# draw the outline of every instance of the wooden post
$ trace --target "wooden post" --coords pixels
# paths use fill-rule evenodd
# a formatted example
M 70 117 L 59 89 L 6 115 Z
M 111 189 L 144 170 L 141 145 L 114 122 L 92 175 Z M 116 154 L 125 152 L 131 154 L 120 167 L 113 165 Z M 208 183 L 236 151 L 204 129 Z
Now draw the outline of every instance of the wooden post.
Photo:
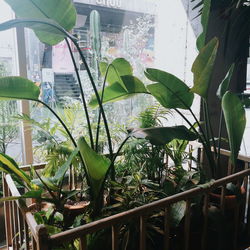
M 140 215 L 140 250 L 145 250 L 146 248 L 146 216 L 142 215 L 141 217 Z
M 80 250 L 87 250 L 87 244 L 86 235 L 82 236 L 79 240 L 80 240 Z
M 188 200 L 186 202 L 185 222 L 185 231 L 184 235 L 185 239 L 185 244 L 184 248 L 185 250 L 189 250 L 190 233 L 190 216 L 191 202 L 192 201 Z
M 27 78 L 27 72 L 26 51 L 24 30 L 24 28 L 23 27 L 19 27 L 15 29 L 17 30 L 16 31 L 18 43 L 18 55 L 19 71 L 19 75 L 23 77 Z M 22 133 L 23 153 L 23 163 L 26 164 L 32 164 L 33 162 L 33 158 L 32 137 L 31 127 L 28 123 L 24 121 L 23 124 L 22 129 Z M 30 113 L 29 106 L 29 102 L 27 101 L 21 101 L 21 113 L 29 115 Z
M 204 223 L 202 235 L 202 250 L 206 250 L 207 249 L 206 245 L 207 247 L 207 239 L 208 223 L 208 215 L 209 199 L 209 195 L 207 192 L 204 197 L 203 213 L 204 215 Z
M 48 247 L 49 242 L 48 237 L 49 237 L 48 234 L 46 227 L 43 225 L 37 225 L 36 228 L 38 240 L 37 241 L 37 250 L 46 250 L 50 249 Z
M 119 226 L 117 225 L 113 225 L 112 228 L 112 250 L 118 250 L 119 248 L 119 237 L 118 239 L 119 233 Z
M 164 250 L 168 250 L 169 249 L 170 241 L 170 206 L 168 206 L 165 208 L 164 217 Z

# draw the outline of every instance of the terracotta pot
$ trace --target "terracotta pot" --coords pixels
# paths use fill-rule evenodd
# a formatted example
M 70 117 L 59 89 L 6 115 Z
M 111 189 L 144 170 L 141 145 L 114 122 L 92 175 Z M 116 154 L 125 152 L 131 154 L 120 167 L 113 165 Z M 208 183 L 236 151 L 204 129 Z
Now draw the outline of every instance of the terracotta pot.
M 72 204 L 65 204 L 64 207 L 66 213 L 79 214 L 81 214 L 89 204 L 89 201 L 83 201 Z M 32 204 L 28 206 L 29 211 L 33 212 L 40 211 L 40 210 L 47 211 L 49 208 L 54 206 L 53 204 L 45 202 L 41 202 L 43 203 L 32 203 Z
M 235 208 L 239 203 L 238 197 L 235 195 L 225 195 L 225 201 L 224 206 L 226 210 L 231 210 Z M 221 194 L 217 194 L 217 193 L 212 192 L 208 195 L 210 195 L 210 201 L 216 204 L 217 205 L 221 204 L 220 203 L 221 198 Z M 244 187 L 242 185 L 240 191 L 241 192 L 241 196 L 244 197 L 246 193 L 246 191 Z
M 64 206 L 65 210 L 64 212 L 69 214 L 75 217 L 76 216 L 82 214 L 88 206 L 90 202 L 88 201 L 82 201 L 77 203 L 71 204 L 65 204 Z

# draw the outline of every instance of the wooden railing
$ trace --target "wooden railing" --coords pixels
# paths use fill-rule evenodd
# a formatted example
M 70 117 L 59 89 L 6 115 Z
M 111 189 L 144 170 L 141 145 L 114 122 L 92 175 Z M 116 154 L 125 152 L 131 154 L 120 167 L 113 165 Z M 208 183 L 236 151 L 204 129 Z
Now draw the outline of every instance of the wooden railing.
M 139 239 L 138 249 L 145 250 L 147 246 L 147 222 L 150 217 L 160 211 L 162 212 L 163 240 L 164 249 L 176 250 L 172 244 L 173 235 L 171 231 L 170 223 L 171 217 L 171 206 L 176 203 L 181 201 L 185 201 L 186 207 L 182 227 L 182 239 L 183 243 L 180 249 L 191 250 L 211 250 L 208 247 L 209 239 L 209 214 L 211 209 L 214 209 L 211 197 L 211 191 L 220 188 L 220 194 L 217 211 L 226 217 L 228 212 L 226 205 L 226 185 L 232 182 L 245 188 L 244 203 L 236 202 L 234 209 L 230 213 L 230 220 L 232 220 L 233 232 L 231 249 L 237 250 L 246 248 L 241 248 L 240 235 L 242 226 L 244 226 L 244 232 L 250 240 L 249 190 L 250 170 L 249 165 L 250 161 L 250 157 L 239 155 L 239 159 L 244 162 L 245 169 L 232 175 L 217 180 L 207 185 L 199 186 L 189 190 L 121 213 L 105 218 L 59 233 L 49 236 L 44 225 L 37 225 L 32 214 L 27 209 L 26 205 L 21 200 L 17 201 L 5 202 L 5 209 L 7 245 L 14 249 L 18 249 L 22 246 L 26 249 L 35 249 L 42 250 L 51 249 L 53 246 L 79 239 L 79 249 L 83 250 L 87 249 L 87 235 L 106 229 L 110 229 L 110 238 L 112 245 L 112 250 L 119 250 L 119 240 L 120 228 L 131 220 L 138 221 L 139 229 Z M 192 244 L 192 202 L 195 197 L 201 197 L 202 203 L 202 221 L 199 222 L 202 225 L 198 239 L 198 247 L 195 248 Z M 9 175 L 4 175 L 3 181 L 4 187 L 4 196 L 18 196 L 20 195 L 13 181 Z M 222 150 L 222 154 L 227 155 L 230 152 Z

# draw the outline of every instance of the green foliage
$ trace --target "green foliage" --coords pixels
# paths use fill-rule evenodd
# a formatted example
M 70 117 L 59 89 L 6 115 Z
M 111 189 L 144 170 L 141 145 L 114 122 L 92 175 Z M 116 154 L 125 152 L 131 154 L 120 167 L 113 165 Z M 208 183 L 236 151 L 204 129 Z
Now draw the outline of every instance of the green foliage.
M 164 108 L 159 104 L 147 108 L 139 114 L 137 118 L 134 119 L 136 119 L 140 122 L 139 123 L 140 128 L 148 128 L 152 127 L 163 126 L 163 122 L 167 122 L 168 120 L 167 116 L 172 115 L 172 113 L 171 111 Z
M 133 76 L 129 75 L 125 76 L 120 76 L 120 80 L 119 82 L 115 82 L 111 85 L 105 88 L 104 94 L 103 97 L 103 103 L 112 102 L 123 99 L 128 98 L 136 94 L 137 93 L 148 93 L 142 82 L 137 78 Z M 90 101 L 89 104 L 92 108 L 96 108 L 98 106 L 98 102 L 96 98 L 96 97 L 93 96 Z M 101 93 L 102 92 L 98 93 L 101 94 Z
M 17 113 L 17 102 L 13 100 L 9 101 L 1 101 L 0 104 L 0 152 L 5 153 L 10 143 L 14 141 L 16 138 L 18 134 L 18 129 L 16 125 L 14 117 Z
M 197 94 L 206 99 L 207 98 L 212 72 L 213 70 L 218 48 L 219 42 L 217 38 L 213 38 L 207 45 L 201 49 L 199 54 L 195 60 L 192 66 L 192 71 L 194 75 L 194 85 L 191 90 L 193 92 Z
M 204 102 L 206 102 L 207 97 L 218 48 L 219 43 L 217 38 L 214 38 L 204 46 L 200 51 L 192 66 L 192 71 L 194 75 L 194 83 L 191 89 L 182 81 L 173 75 L 163 71 L 155 69 L 146 69 L 145 74 L 149 80 L 155 82 L 145 87 L 149 92 L 163 107 L 170 109 L 175 109 L 182 118 L 191 126 L 190 130 L 183 126 L 153 128 L 129 129 L 129 135 L 138 138 L 148 139 L 152 144 L 159 145 L 164 145 L 170 142 L 174 139 L 187 140 L 194 140 L 199 138 L 204 147 L 205 152 L 208 158 L 212 176 L 216 175 L 216 163 L 211 150 L 211 146 L 216 147 L 210 120 L 208 106 L 204 105 L 205 123 L 205 130 L 203 130 L 203 124 L 195 115 L 191 109 L 194 97 L 193 93 L 200 95 L 203 99 Z M 233 65 L 222 83 L 218 91 L 220 96 L 225 93 L 231 79 L 233 71 Z M 120 98 L 115 98 L 105 99 L 105 102 L 117 100 L 128 96 L 121 85 L 117 83 L 118 88 L 113 96 Z M 230 144 L 231 150 L 236 152 L 233 155 L 234 159 L 238 155 L 239 147 L 242 137 L 238 135 L 238 140 L 231 140 Z M 183 113 L 177 109 L 186 109 L 191 113 L 192 117 L 197 122 L 195 127 Z M 230 120 L 226 119 L 228 133 L 231 138 L 233 137 L 233 132 L 230 128 L 229 121 Z M 114 84 L 104 89 L 104 96 L 110 94 L 110 87 L 114 86 Z M 234 112 L 235 120 L 241 121 L 240 113 Z M 245 124 L 241 123 L 241 134 L 245 127 Z M 115 71 L 114 77 L 119 78 L 119 72 Z M 224 106 L 228 112 L 232 110 Z M 244 105 L 239 104 L 242 110 Z M 93 98 L 89 104 L 93 104 Z M 123 75 L 121 79 L 126 79 Z M 198 126 L 200 131 L 196 130 Z M 153 126 L 153 120 L 151 119 L 152 124 Z M 218 155 L 215 156 L 219 159 Z
M 149 140 L 152 144 L 157 145 L 164 145 L 170 142 L 174 139 L 179 139 L 192 141 L 197 139 L 197 135 L 193 132 L 189 130 L 185 127 L 186 126 L 180 125 L 180 126 L 166 127 L 144 128 L 146 129 L 140 128 L 131 130 L 129 135 L 137 138 Z
M 85 137 L 80 137 L 78 141 L 78 145 L 79 151 L 83 159 L 86 170 L 87 175 L 91 190 L 94 199 L 98 198 L 102 192 L 102 187 L 108 170 L 111 164 L 110 160 L 107 158 L 103 156 L 98 154 L 93 150 L 91 149 L 84 138 Z
M 30 188 L 32 187 L 31 181 L 28 175 L 18 167 L 17 163 L 10 157 L 2 153 L 0 153 L 0 170 L 6 173 L 7 173 L 11 174 L 14 178 L 16 180 L 20 180 L 17 182 L 21 185 L 23 180 L 29 189 Z
M 105 62 L 100 62 L 99 66 L 101 74 L 104 78 L 107 73 L 107 82 L 110 86 L 111 85 L 115 83 L 118 82 L 125 88 L 120 77 L 120 76 L 133 75 L 133 71 L 132 67 L 128 61 L 127 61 L 123 58 L 117 58 L 113 60 L 111 64 L 109 64 Z
M 4 99 L 23 99 L 34 100 L 38 100 L 38 99 L 40 92 L 39 87 L 35 85 L 35 83 L 24 78 L 20 77 L 4 77 L 0 78 L 0 97 Z
M 146 85 L 134 75 L 131 65 L 124 59 L 120 58 L 114 60 L 111 64 L 101 63 L 99 68 L 104 79 L 104 91 L 98 91 L 89 67 L 85 64 L 95 94 L 90 100 L 89 105 L 100 109 L 100 117 L 96 126 L 97 134 L 95 139 L 92 132 L 93 128 L 90 124 L 88 109 L 84 106 L 91 147 L 85 139 L 85 132 L 74 134 L 71 125 L 75 115 L 65 110 L 65 122 L 55 110 L 39 100 L 39 89 L 34 83 L 19 77 L 0 78 L 0 96 L 4 98 L 25 99 L 37 101 L 47 107 L 57 118 L 59 122 L 52 122 L 48 120 L 44 122 L 36 121 L 22 115 L 23 120 L 28 120 L 39 128 L 39 143 L 50 142 L 46 150 L 51 158 L 52 165 L 60 164 L 58 169 L 51 169 L 49 176 L 41 175 L 34 170 L 38 179 L 32 178 L 24 173 L 12 159 L 4 155 L 0 154 L 1 170 L 11 174 L 18 182 L 24 181 L 29 191 L 20 197 L 6 197 L 5 200 L 22 199 L 30 197 L 37 199 L 38 203 L 45 201 L 53 204 L 53 208 L 46 212 L 38 211 L 36 218 L 39 223 L 46 223 L 50 233 L 55 233 L 66 229 L 74 224 L 81 224 L 97 218 L 133 208 L 193 187 L 199 184 L 202 179 L 201 173 L 197 171 L 186 171 L 182 166 L 183 162 L 191 156 L 185 152 L 188 141 L 198 139 L 202 142 L 208 157 L 214 161 L 211 151 L 211 145 L 212 133 L 204 133 L 201 122 L 194 115 L 191 109 L 195 92 L 206 100 L 218 46 L 218 39 L 213 38 L 200 52 L 193 65 L 192 70 L 194 74 L 194 84 L 191 89 L 182 81 L 172 74 L 156 69 L 147 69 L 145 75 L 154 84 Z M 149 109 L 140 116 L 141 122 L 141 128 L 131 130 L 114 155 L 108 121 L 105 114 L 103 103 L 111 102 L 130 97 L 139 93 L 151 95 L 164 107 L 174 109 L 183 117 L 190 127 L 182 126 L 166 127 L 158 126 L 162 123 Z M 19 2 L 6 0 L 21 17 L 30 18 L 42 18 L 42 21 L 32 20 L 13 20 L 1 25 L 0 30 L 5 29 L 23 24 L 34 29 L 40 40 L 50 44 L 54 44 L 67 37 L 71 40 L 80 54 L 80 59 L 85 63 L 85 59 L 74 37 L 67 33 L 75 23 L 75 11 L 71 1 L 65 0 L 59 4 L 58 0 L 46 1 L 47 7 L 40 1 L 38 6 L 33 6 L 34 1 L 25 0 L 25 4 L 21 6 Z M 222 98 L 222 103 L 229 135 L 232 154 L 232 163 L 237 156 L 242 135 L 245 125 L 244 113 L 240 102 L 232 93 L 227 92 Z M 63 188 L 65 177 L 72 165 L 81 165 L 81 175 L 85 174 L 88 190 L 76 190 L 68 191 Z M 79 217 L 75 222 L 65 212 L 65 205 L 69 199 L 74 202 L 82 197 L 82 192 L 90 201 L 87 219 L 82 215 L 83 222 Z M 128 225 L 124 225 L 120 231 L 122 246 L 128 249 L 136 249 L 136 240 L 138 236 L 137 224 L 133 221 Z M 172 226 L 176 228 L 184 217 L 185 202 L 180 202 L 171 207 Z M 133 141 L 130 148 L 124 148 L 125 165 L 117 167 L 121 173 L 118 179 L 115 173 L 116 159 L 129 136 L 139 138 L 137 142 Z M 108 157 L 99 154 L 98 132 L 100 132 L 101 118 L 105 129 L 109 153 Z M 93 49 L 98 53 L 100 49 L 98 18 L 97 13 L 93 11 L 91 21 L 94 35 L 97 40 L 93 42 Z M 162 234 L 162 211 L 151 217 L 146 221 L 153 222 L 148 226 L 155 232 Z M 179 109 L 184 109 L 191 114 L 196 121 L 197 125 L 193 125 Z M 223 83 L 223 93 L 230 80 L 231 71 Z M 165 161 L 166 153 L 173 160 L 173 165 L 167 165 Z M 64 139 L 58 142 L 56 132 L 60 133 Z M 240 127 L 240 133 L 233 132 L 232 127 Z M 95 235 L 101 234 L 105 242 L 105 229 Z M 51 8 L 57 3 L 58 13 Z M 97 236 L 94 243 L 101 244 Z M 83 90 L 81 89 L 82 98 L 85 102 Z M 204 25 L 208 21 L 203 19 Z M 152 233 L 148 238 L 156 235 Z M 161 249 L 154 246 L 152 249 Z M 29 11 L 22 9 L 28 7 Z M 233 99 L 231 104 L 228 99 Z M 51 227 L 50 223 L 56 224 Z M 44 8 L 40 8 L 40 3 Z M 109 85 L 105 87 L 107 81 Z
M 60 166 L 61 166 L 65 163 L 72 152 L 73 152 L 74 148 L 71 143 L 70 139 L 68 135 L 62 126 L 59 121 L 50 118 L 46 116 L 46 114 L 42 117 L 37 118 L 37 115 L 32 113 L 31 116 L 36 118 L 36 120 L 25 114 L 18 115 L 14 118 L 27 122 L 34 128 L 33 133 L 33 137 L 36 142 L 35 151 L 35 157 L 39 158 L 40 163 L 42 159 L 42 161 L 46 162 L 46 166 L 42 174 L 46 177 L 53 176 Z M 72 134 L 77 137 L 82 135 L 85 125 L 82 120 L 80 116 L 81 110 L 78 103 L 75 103 L 68 106 L 63 109 L 55 108 L 60 117 L 65 121 L 67 127 L 69 127 Z M 72 165 L 76 173 L 79 169 L 79 164 L 80 160 L 78 155 L 72 161 Z
M 224 79 L 219 86 L 219 87 L 216 94 L 217 94 L 217 96 L 221 99 L 229 88 L 229 86 L 234 70 L 234 66 L 236 65 L 232 64 L 227 74 Z
M 149 85 L 148 84 L 147 88 L 152 95 L 158 100 L 160 104 L 166 108 L 174 108 L 189 109 L 192 104 L 194 95 L 190 91 L 187 85 L 175 76 L 169 73 L 160 70 L 154 69 L 146 69 L 145 74 L 149 80 L 157 83 Z
M 231 92 L 227 91 L 224 95 L 222 99 L 222 107 L 224 114 L 227 129 L 229 138 L 229 142 L 231 151 L 231 155 L 230 158 L 233 165 L 236 166 L 236 162 L 240 148 L 245 128 L 246 124 L 245 110 L 244 109 L 242 103 L 238 97 L 234 94 Z
M 24 0 L 21 2 L 17 0 L 5 0 L 11 7 L 16 14 L 18 18 L 35 19 L 47 21 L 48 19 L 52 20 L 58 24 L 66 30 L 69 31 L 74 27 L 76 20 L 76 12 L 75 8 L 70 0 L 45 0 L 41 1 L 37 0 Z M 39 24 L 41 25 L 36 25 L 31 28 L 35 31 L 37 36 L 41 41 L 50 45 L 54 45 L 58 43 L 64 39 L 64 36 L 58 34 L 57 29 L 49 27 L 50 26 L 43 24 Z
M 197 39 L 196 44 L 198 49 L 200 50 L 205 46 L 206 42 L 207 31 L 209 19 L 211 7 L 211 0 L 203 0 L 202 2 L 196 5 L 196 7 L 198 7 L 202 4 L 203 4 L 203 8 L 202 13 L 201 22 L 203 29 L 202 33 L 201 33 Z M 191 0 L 193 1 L 195 0 Z

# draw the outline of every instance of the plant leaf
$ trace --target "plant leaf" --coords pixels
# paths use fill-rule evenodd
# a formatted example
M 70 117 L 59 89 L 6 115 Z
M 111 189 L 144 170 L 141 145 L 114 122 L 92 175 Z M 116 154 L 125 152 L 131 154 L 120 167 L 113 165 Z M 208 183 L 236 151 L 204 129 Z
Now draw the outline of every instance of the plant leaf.
M 20 199 L 25 198 L 29 198 L 40 199 L 42 194 L 42 190 L 32 190 L 25 193 L 25 194 L 20 196 L 16 196 L 4 197 L 0 198 L 0 202 L 9 201 L 17 200 Z
M 225 94 L 229 87 L 230 82 L 233 74 L 234 68 L 234 66 L 236 65 L 232 64 L 228 72 L 227 73 L 227 74 L 219 86 L 219 87 L 216 94 L 217 94 L 218 98 L 222 99 L 223 95 Z
M 215 61 L 219 43 L 217 38 L 213 38 L 206 46 L 201 49 L 199 54 L 195 60 L 192 66 L 192 71 L 194 75 L 194 85 L 191 90 L 193 92 L 199 95 L 204 98 L 207 98 L 208 90 L 211 77 Z
M 230 159 L 233 165 L 234 165 L 235 167 L 242 140 L 246 124 L 246 120 L 245 111 L 242 103 L 238 97 L 233 93 L 229 91 L 227 92 L 226 92 L 222 99 L 222 107 L 225 119 L 227 131 L 229 139 L 229 143 L 231 152 Z
M 98 197 L 100 190 L 101 187 L 107 172 L 111 163 L 109 159 L 103 156 L 98 154 L 90 148 L 86 141 L 84 137 L 80 137 L 77 144 L 78 144 L 79 151 L 83 159 L 88 177 L 91 187 L 90 187 L 93 193 L 94 197 L 94 198 Z
M 101 62 L 99 65 L 100 71 L 102 76 L 106 76 L 105 75 L 108 68 L 107 79 L 107 82 L 111 85 L 117 82 L 119 82 L 124 88 L 121 78 L 121 76 L 131 75 L 133 74 L 133 70 L 132 67 L 128 61 L 123 58 L 117 58 L 111 63 L 110 67 L 106 62 Z M 108 65 L 109 66 L 109 70 L 108 67 Z
M 20 196 L 10 196 L 8 197 L 4 197 L 0 198 L 0 203 L 3 202 L 7 201 L 11 201 L 20 199 Z
M 41 189 L 37 190 L 31 190 L 27 192 L 23 195 L 21 195 L 21 198 L 28 198 L 41 199 L 42 194 L 43 190 Z
M 66 30 L 69 31 L 73 28 L 76 22 L 76 12 L 75 8 L 73 4 L 70 0 L 22 0 L 23 1 L 15 0 L 4 0 L 8 3 L 19 18 L 40 19 L 52 19 Z M 38 29 L 34 27 L 33 29 L 40 41 L 46 43 L 50 45 L 54 45 L 58 43 L 65 38 L 55 33 L 54 34 L 47 30 L 47 26 L 43 29 L 42 27 L 38 28 Z
M 202 14 L 201 18 L 201 22 L 203 29 L 202 33 L 201 33 L 197 39 L 196 44 L 197 47 L 199 51 L 205 46 L 207 33 L 208 24 L 210 12 L 211 4 L 211 0 L 204 0 L 203 3 Z M 200 3 L 199 4 L 200 6 Z
M 39 87 L 35 85 L 35 83 L 27 79 L 20 77 L 4 77 L 0 78 L 0 97 L 10 99 L 21 99 L 34 100 L 38 100 L 40 92 L 40 91 Z
M 0 24 L 0 31 L 2 31 L 17 27 L 24 27 L 28 28 L 42 32 L 45 32 L 61 38 L 62 41 L 65 37 L 69 37 L 73 40 L 77 39 L 73 36 L 62 27 L 60 26 L 54 21 L 50 19 L 23 19 L 19 18 L 19 19 L 10 20 Z M 52 44 L 53 43 L 52 41 L 48 44 Z M 48 40 L 49 36 L 47 36 Z M 56 43 L 58 42 L 53 42 Z
M 148 139 L 152 144 L 157 145 L 164 145 L 168 143 L 174 139 L 179 139 L 192 141 L 197 139 L 197 135 L 185 127 L 186 126 L 180 125 L 182 126 L 166 127 L 162 127 L 148 128 L 142 129 L 144 128 L 134 129 L 130 129 L 129 131 L 129 135 L 138 138 L 144 139 Z
M 184 217 L 186 209 L 186 202 L 184 201 L 180 201 L 176 203 L 175 203 L 170 207 L 171 209 L 170 208 L 171 220 L 171 226 L 176 227 L 174 228 L 178 227 L 179 224 Z
M 65 174 L 71 165 L 72 161 L 78 153 L 78 149 L 75 149 L 70 155 L 67 159 L 67 161 L 59 168 L 55 174 L 54 179 L 57 183 L 58 184 L 62 181 L 65 175 Z
M 15 161 L 10 157 L 2 153 L 0 153 L 0 170 L 1 170 L 11 175 L 14 175 L 16 178 L 17 179 L 25 182 L 30 189 L 31 186 L 31 181 L 28 175 L 24 174 L 26 173 L 20 169 Z
M 147 86 L 147 88 L 154 97 L 166 108 L 179 108 L 186 109 L 190 108 L 193 102 L 194 95 L 190 91 L 189 87 L 185 83 L 175 76 L 169 73 L 156 69 L 148 68 L 145 72 L 145 74 L 148 79 L 157 83 Z
M 135 94 L 142 93 L 148 93 L 144 85 L 139 79 L 135 77 L 130 75 L 125 75 L 127 76 L 121 76 L 121 79 L 126 89 L 126 91 L 119 82 L 114 83 L 111 85 L 106 87 L 104 91 L 103 99 L 103 103 L 113 102 L 127 98 Z M 99 105 L 95 96 L 92 96 L 91 101 L 90 99 L 89 105 L 93 108 L 95 108 Z

